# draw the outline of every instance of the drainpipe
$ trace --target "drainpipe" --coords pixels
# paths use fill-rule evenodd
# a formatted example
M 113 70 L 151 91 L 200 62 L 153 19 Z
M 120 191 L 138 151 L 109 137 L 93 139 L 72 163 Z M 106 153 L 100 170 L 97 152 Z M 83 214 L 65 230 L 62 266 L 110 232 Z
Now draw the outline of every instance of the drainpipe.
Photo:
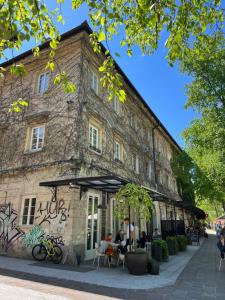
M 156 190 L 157 190 L 158 178 L 157 179 L 156 165 L 156 161 L 155 146 L 155 129 L 159 127 L 159 123 L 155 125 L 152 129 L 152 144 L 153 150 L 152 148 L 153 160 L 154 176 L 156 178 L 154 178 Z

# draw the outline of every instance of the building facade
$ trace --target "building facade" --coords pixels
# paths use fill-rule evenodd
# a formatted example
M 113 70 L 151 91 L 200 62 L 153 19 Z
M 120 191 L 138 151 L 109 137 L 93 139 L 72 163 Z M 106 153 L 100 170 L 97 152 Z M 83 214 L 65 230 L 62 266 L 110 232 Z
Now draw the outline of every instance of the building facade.
M 89 42 L 90 27 L 85 23 L 63 35 L 56 56 L 57 64 L 62 71 L 66 71 L 70 80 L 76 83 L 76 93 L 66 95 L 60 85 L 54 85 L 53 80 L 59 69 L 52 73 L 45 70 L 49 52 L 48 43 L 41 45 L 41 57 L 33 57 L 32 52 L 28 51 L 12 60 L 1 65 L 8 69 L 14 63 L 24 63 L 28 74 L 20 78 L 8 73 L 0 82 L 1 99 L 2 103 L 0 116 L 0 239 L 9 253 L 28 256 L 31 249 L 26 249 L 21 241 L 21 236 L 35 225 L 41 225 L 46 233 L 55 236 L 63 236 L 68 254 L 68 260 L 72 260 L 76 251 L 81 251 L 85 259 L 93 258 L 96 244 L 108 232 L 115 234 L 120 228 L 120 223 L 115 218 L 113 212 L 115 191 L 126 182 L 136 182 L 150 191 L 155 199 L 156 214 L 154 218 L 154 227 L 161 229 L 161 220 L 188 220 L 189 216 L 183 208 L 169 204 L 164 199 L 173 199 L 173 203 L 182 201 L 177 191 L 176 180 L 170 165 L 171 156 L 182 151 L 165 128 L 153 113 L 119 67 L 115 66 L 122 77 L 127 99 L 123 105 L 115 97 L 111 103 L 107 98 L 107 92 L 101 87 L 98 69 L 104 59 L 104 55 L 94 53 Z M 27 100 L 30 105 L 21 113 L 10 113 L 8 109 L 11 102 L 20 98 Z M 139 231 L 146 230 L 147 224 L 139 224 Z

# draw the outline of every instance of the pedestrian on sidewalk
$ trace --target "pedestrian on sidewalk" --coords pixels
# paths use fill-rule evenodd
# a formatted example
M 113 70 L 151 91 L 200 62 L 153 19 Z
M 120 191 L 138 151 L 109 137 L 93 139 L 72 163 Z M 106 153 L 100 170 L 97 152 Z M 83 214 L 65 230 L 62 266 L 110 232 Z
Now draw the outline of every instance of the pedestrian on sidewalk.
M 221 232 L 221 228 L 219 224 L 216 229 L 216 235 L 219 239 L 220 238 Z
M 223 226 L 223 228 L 221 230 L 221 235 L 225 236 L 225 226 Z
M 217 246 L 219 249 L 221 254 L 221 258 L 224 259 L 225 247 L 225 240 L 224 235 L 221 235 L 219 240 L 217 244 Z

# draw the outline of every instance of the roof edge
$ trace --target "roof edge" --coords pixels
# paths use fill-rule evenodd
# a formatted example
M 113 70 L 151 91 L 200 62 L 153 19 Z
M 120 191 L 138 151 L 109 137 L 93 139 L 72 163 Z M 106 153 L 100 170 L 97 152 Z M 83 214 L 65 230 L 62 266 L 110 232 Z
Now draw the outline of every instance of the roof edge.
M 175 140 L 153 111 L 152 110 L 144 99 L 135 87 L 128 78 L 124 72 L 115 60 L 113 57 L 113 60 L 115 64 L 115 66 L 118 71 L 123 77 L 125 81 L 135 93 L 138 98 L 139 98 L 146 109 L 148 110 L 155 120 L 156 124 L 161 127 L 166 134 L 171 140 L 178 150 L 182 152 L 183 150 L 180 146 Z M 70 37 L 83 31 L 87 32 L 87 34 L 89 34 L 94 33 L 86 20 L 83 22 L 78 26 L 66 32 L 61 35 L 61 41 L 62 41 Z M 0 67 L 6 67 L 32 54 L 33 52 L 31 48 L 30 50 L 26 51 L 19 55 L 1 64 L 0 63 Z M 48 47 L 49 46 L 50 40 L 48 40 L 39 46 L 40 50 L 42 50 Z M 105 53 L 106 49 L 104 45 L 101 42 L 101 47 L 103 52 Z

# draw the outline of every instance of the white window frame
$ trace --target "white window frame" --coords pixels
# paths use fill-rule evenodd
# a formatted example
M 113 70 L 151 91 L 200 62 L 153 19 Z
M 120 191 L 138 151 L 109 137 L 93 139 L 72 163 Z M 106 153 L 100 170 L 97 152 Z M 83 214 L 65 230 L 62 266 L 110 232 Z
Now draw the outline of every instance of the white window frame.
M 139 157 L 136 153 L 134 156 L 133 154 L 133 169 L 135 173 L 139 174 Z
M 22 201 L 21 214 L 20 221 L 20 225 L 23 226 L 33 226 L 35 221 L 35 214 L 37 202 L 37 200 L 36 196 L 26 196 L 28 197 L 24 197 Z M 25 200 L 28 199 L 29 199 L 28 212 L 27 217 L 27 221 L 25 225 L 23 222 L 24 212 Z M 30 222 L 32 203 L 33 198 L 34 200 L 35 198 L 35 204 L 34 208 L 35 207 L 33 216 L 34 216 L 32 225 Z
M 96 73 L 92 71 L 91 74 L 91 88 L 98 96 L 99 90 L 99 79 Z
M 49 86 L 50 74 L 49 72 L 45 72 L 45 73 L 40 74 L 38 80 L 37 92 L 40 94 L 42 94 L 46 92 L 47 90 L 48 92 Z M 41 91 L 40 89 L 41 77 L 44 76 L 44 90 Z M 46 87 L 46 78 L 48 78 L 47 85 Z
M 152 179 L 152 169 L 151 160 L 148 164 L 148 178 L 151 179 Z
M 41 126 L 36 126 L 31 128 L 30 141 L 30 145 L 29 150 L 32 152 L 38 151 L 42 150 L 44 145 L 45 131 L 45 126 L 43 125 L 39 125 Z M 38 146 L 40 137 L 39 139 L 39 135 L 38 135 L 36 144 L 37 148 L 33 149 L 32 150 L 33 138 L 33 133 L 35 129 L 40 129 L 38 128 L 43 128 L 43 132 L 42 145 L 39 149 Z
M 112 102 L 113 106 L 113 109 L 119 116 L 121 112 L 121 105 L 119 104 L 121 104 L 118 97 L 115 95 L 113 99 L 113 104 Z
M 117 160 L 123 162 L 123 144 L 117 140 L 114 140 L 114 160 Z M 118 151 L 116 150 L 118 149 Z M 118 145 L 118 148 L 117 147 Z
M 101 153 L 101 140 L 100 142 L 101 134 L 101 129 L 90 122 L 89 125 L 89 135 L 88 140 L 89 144 L 89 148 L 94 151 L 98 153 Z M 97 131 L 96 132 L 96 145 L 94 145 L 93 140 L 94 142 L 93 134 L 93 130 Z M 99 151 L 99 152 L 97 151 L 98 149 Z M 91 132 L 92 130 L 92 134 Z

